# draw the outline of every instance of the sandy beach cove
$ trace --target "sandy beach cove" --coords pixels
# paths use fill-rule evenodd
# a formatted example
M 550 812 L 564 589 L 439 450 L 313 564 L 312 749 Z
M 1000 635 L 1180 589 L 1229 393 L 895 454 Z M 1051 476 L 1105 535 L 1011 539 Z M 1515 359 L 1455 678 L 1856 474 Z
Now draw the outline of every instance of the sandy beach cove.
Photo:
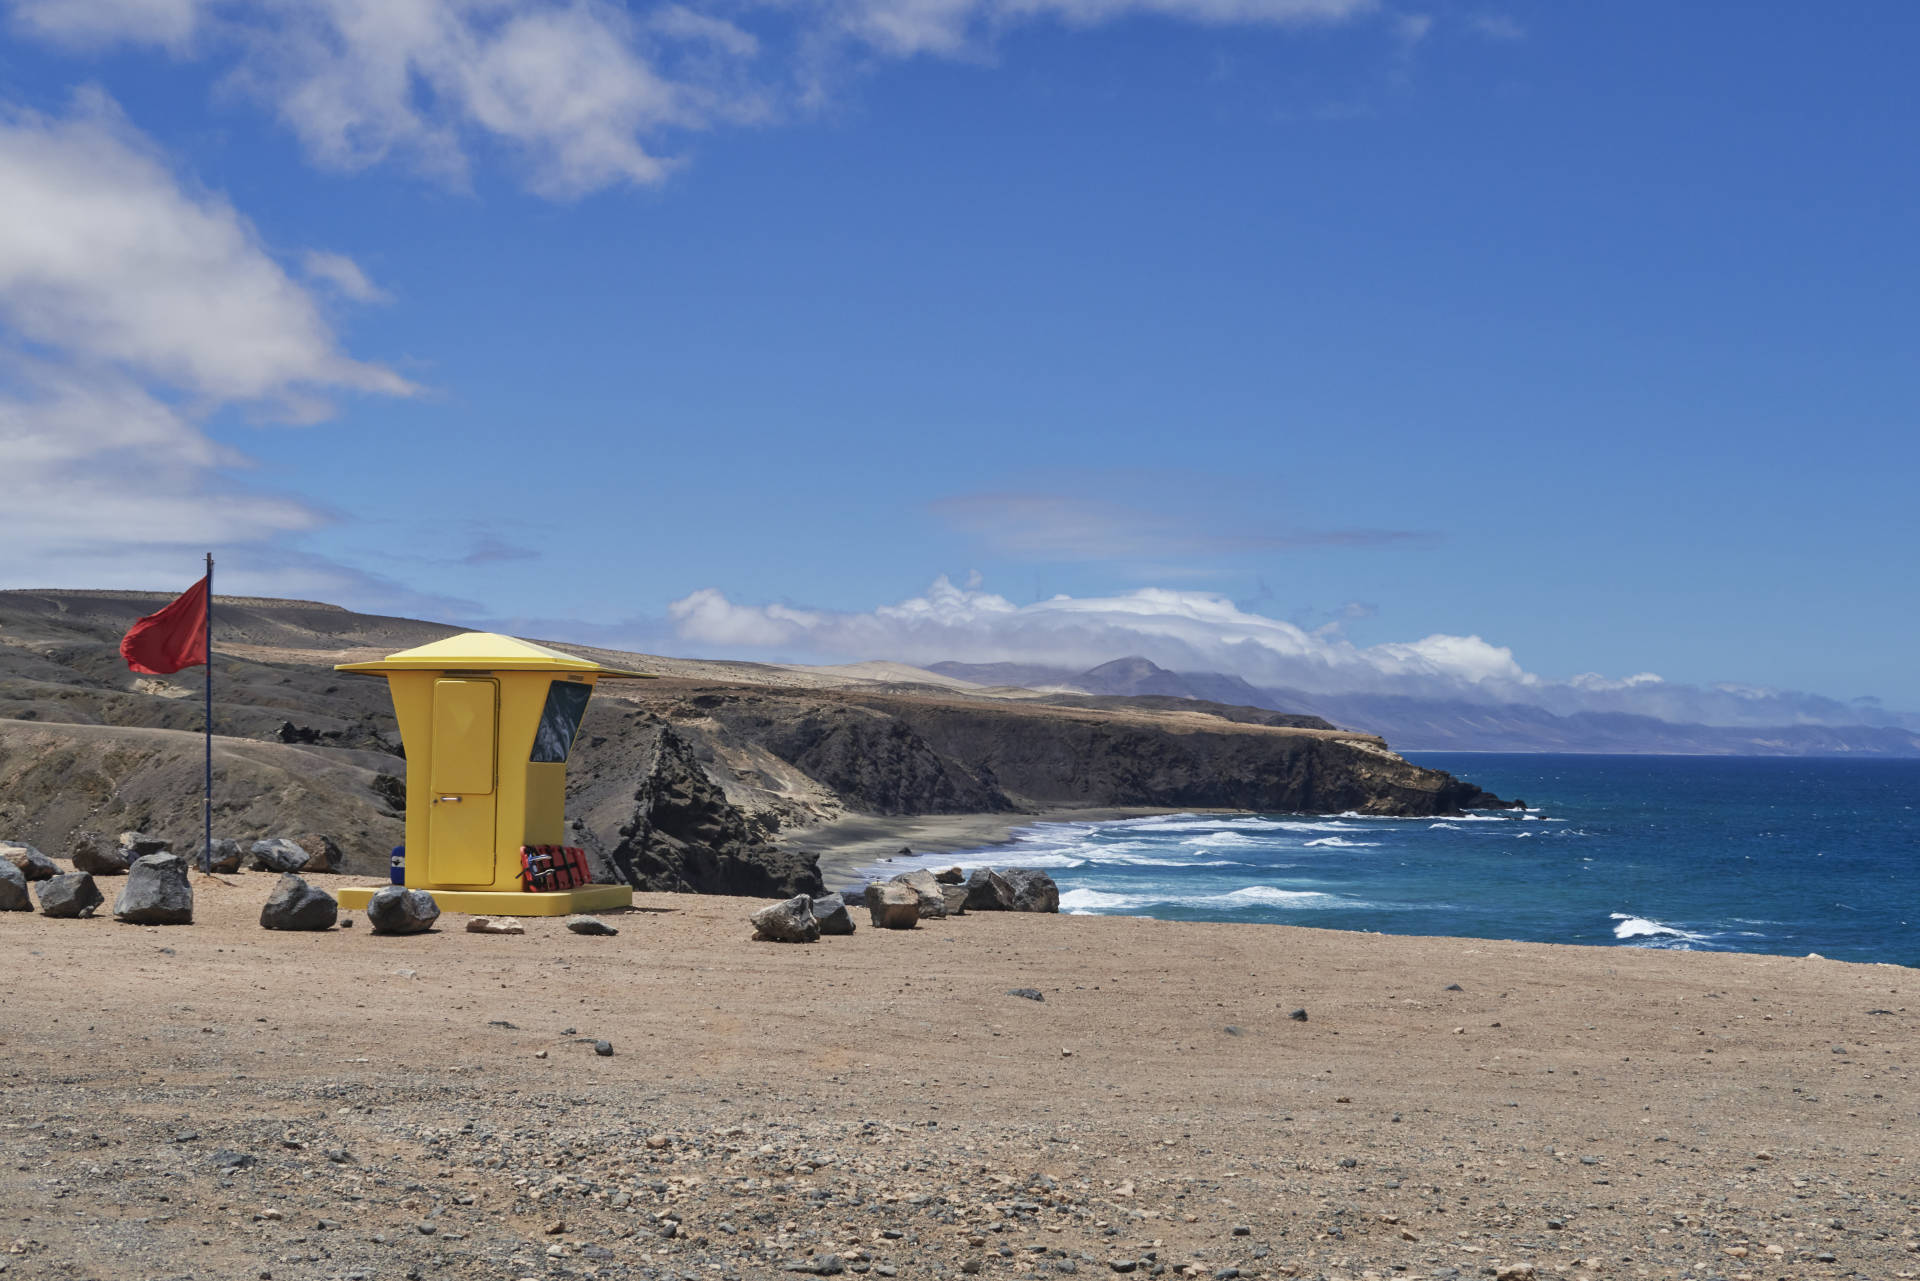
M 470 935 L 452 914 L 430 935 L 276 934 L 256 925 L 271 876 L 195 877 L 197 924 L 168 928 L 12 914 L 0 921 L 14 969 L 0 1026 L 0 1276 L 39 1278 L 762 1277 L 779 1275 L 984 1276 L 1896 1278 L 1920 1274 L 1912 970 L 1816 960 L 1502 943 L 1112 918 L 980 914 L 796 946 L 749 942 L 748 899 L 643 894 L 611 938 L 571 935 L 558 920 L 528 920 L 521 936 Z

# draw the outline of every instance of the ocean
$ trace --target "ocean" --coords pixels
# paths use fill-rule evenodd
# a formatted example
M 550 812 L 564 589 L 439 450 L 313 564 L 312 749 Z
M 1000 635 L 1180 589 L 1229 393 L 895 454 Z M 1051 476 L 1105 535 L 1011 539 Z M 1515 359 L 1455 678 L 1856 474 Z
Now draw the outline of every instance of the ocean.
M 1452 772 L 1506 798 L 1525 798 L 1525 812 L 1484 811 L 1443 819 L 1383 819 L 1354 815 L 1173 815 L 1107 822 L 1038 823 L 1015 832 L 1014 844 L 889 862 L 874 871 L 889 875 L 911 866 L 1032 866 L 1047 869 L 1061 887 L 1063 911 L 1219 922 L 1278 923 L 1363 931 L 1628 947 L 1750 952 L 1920 965 L 1920 760 L 1407 753 L 1416 762 Z

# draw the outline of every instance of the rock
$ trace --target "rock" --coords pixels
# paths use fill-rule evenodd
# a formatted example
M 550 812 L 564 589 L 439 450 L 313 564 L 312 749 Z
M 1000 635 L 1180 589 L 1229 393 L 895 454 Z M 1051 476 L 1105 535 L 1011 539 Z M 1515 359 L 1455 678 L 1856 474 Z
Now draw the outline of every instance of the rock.
M 423 932 L 431 928 L 441 913 L 430 893 L 391 885 L 376 892 L 369 901 L 365 910 L 367 918 L 374 932 L 380 934 L 413 934 Z
M 965 903 L 967 892 L 964 886 L 942 885 L 941 889 L 947 916 L 965 915 Z
M 506 917 L 482 917 L 471 918 L 466 925 L 466 932 L 481 934 L 504 935 L 523 935 L 525 931 L 523 924 L 514 918 Z
M 209 858 L 209 848 L 203 843 L 196 865 L 204 867 L 211 872 L 229 874 L 241 872 L 244 859 L 244 851 L 239 841 L 216 837 L 211 844 Z
M 817 941 L 821 933 L 819 925 L 813 914 L 810 897 L 806 895 L 799 895 L 754 911 L 750 917 L 758 939 L 786 943 L 808 943 Z
M 269 838 L 254 842 L 251 848 L 252 870 L 286 873 L 304 870 L 311 855 L 301 845 L 291 839 L 281 838 Z
M 1006 868 L 1000 870 L 1000 874 L 1013 891 L 1013 910 L 1026 912 L 1057 913 L 1059 909 L 1059 892 L 1056 884 L 1046 872 L 1034 869 Z
M 892 883 L 905 885 L 917 894 L 919 915 L 924 919 L 943 919 L 947 914 L 946 902 L 942 887 L 934 878 L 931 872 L 924 869 L 916 869 L 891 878 Z
M 620 933 L 618 929 L 597 917 L 589 915 L 573 915 L 568 918 L 565 924 L 567 929 L 576 934 L 592 936 L 614 936 Z
M 38 890 L 40 909 L 44 916 L 59 918 L 77 918 L 89 916 L 105 902 L 90 873 L 75 872 L 57 876 L 41 883 Z
M 933 873 L 935 880 L 943 886 L 960 886 L 967 880 L 964 870 L 958 866 L 954 866 Z
M 186 862 L 172 853 L 154 853 L 137 858 L 129 869 L 127 882 L 114 904 L 113 913 L 121 922 L 137 924 L 191 924 L 193 917 L 193 895 Z
M 1044 995 L 1040 990 L 1032 988 L 1017 988 L 1007 990 L 1007 995 L 1026 999 L 1037 1002 L 1044 1002 Z
M 28 891 L 26 878 L 18 866 L 9 861 L 0 860 L 0 911 L 32 911 L 33 903 Z
M 964 907 L 970 911 L 991 911 L 1012 910 L 1015 896 L 1012 886 L 999 873 L 987 868 L 980 868 L 973 872 L 965 888 Z
M 99 837 L 91 833 L 79 832 L 73 838 L 70 849 L 70 856 L 76 871 L 86 872 L 95 875 L 126 875 L 131 861 L 119 846 L 109 846 Z
M 338 873 L 345 865 L 345 854 L 332 838 L 319 834 L 307 834 L 292 839 L 307 853 L 307 862 L 299 871 L 315 873 Z
M 912 887 L 895 881 L 870 883 L 865 892 L 865 901 L 874 927 L 890 929 L 913 929 L 920 918 L 920 897 Z
M 118 846 L 129 866 L 139 858 L 149 855 L 170 852 L 169 842 L 162 838 L 155 837 L 136 831 L 122 831 L 118 837 Z
M 1304 1022 L 1308 1021 L 1308 1014 L 1305 1008 L 1299 1008 L 1290 1012 L 1288 1017 L 1294 1021 Z
M 594 1043 L 594 1050 L 597 1056 L 611 1056 L 614 1052 L 613 1046 L 611 1042 L 604 1040 L 596 1040 Z
M 26 881 L 47 880 L 59 874 L 59 869 L 53 861 L 35 847 L 21 842 L 0 841 L 0 861 L 8 862 L 21 872 Z
M 287 873 L 282 875 L 261 910 L 260 923 L 264 929 L 290 931 L 323 931 L 332 927 L 338 918 L 338 904 L 332 895 L 308 883 L 297 874 Z
M 1536 1274 L 1534 1266 L 1529 1263 L 1520 1263 L 1499 1267 L 1495 1274 L 1495 1281 L 1534 1281 Z
M 822 935 L 849 935 L 855 932 L 855 922 L 842 897 L 836 893 L 814 897 L 811 902 L 812 911 Z

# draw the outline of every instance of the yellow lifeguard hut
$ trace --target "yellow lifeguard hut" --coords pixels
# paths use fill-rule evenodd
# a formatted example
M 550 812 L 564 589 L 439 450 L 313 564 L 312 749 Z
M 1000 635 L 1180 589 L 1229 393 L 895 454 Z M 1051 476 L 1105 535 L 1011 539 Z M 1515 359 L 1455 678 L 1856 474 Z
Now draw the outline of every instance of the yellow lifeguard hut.
M 470 632 L 393 654 L 382 660 L 338 665 L 337 671 L 386 676 L 407 756 L 405 885 L 431 893 L 442 910 L 499 915 L 545 916 L 631 905 L 633 891 L 627 886 L 589 885 L 558 891 L 526 893 L 522 880 L 522 847 L 563 845 L 566 765 L 593 687 L 602 679 L 647 678 L 504 635 Z M 342 908 L 363 908 L 379 887 L 344 888 L 337 897 Z

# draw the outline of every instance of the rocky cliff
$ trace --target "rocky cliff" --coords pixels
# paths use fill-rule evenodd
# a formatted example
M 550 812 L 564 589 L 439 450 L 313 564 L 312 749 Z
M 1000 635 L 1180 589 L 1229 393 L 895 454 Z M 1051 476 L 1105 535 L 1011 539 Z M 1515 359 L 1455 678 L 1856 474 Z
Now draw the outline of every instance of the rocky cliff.
M 815 860 L 789 848 L 795 835 L 847 815 L 1021 814 L 1086 807 L 1190 807 L 1428 815 L 1502 803 L 1468 783 L 1405 762 L 1374 736 L 1338 731 L 1312 718 L 1170 696 L 1147 683 L 1137 696 L 1037 695 L 963 687 L 889 664 L 862 669 L 797 669 L 584 651 L 592 657 L 664 675 L 661 680 L 604 685 L 587 709 L 569 772 L 570 841 L 587 847 L 603 871 L 646 889 L 766 895 L 819 891 Z M 74 829 L 150 828 L 191 849 L 199 835 L 199 668 L 161 679 L 128 674 L 116 651 L 125 626 L 166 599 L 150 593 L 0 592 L 0 835 L 62 850 Z M 366 616 L 315 603 L 216 601 L 216 835 L 247 839 L 299 830 L 331 833 L 346 848 L 351 871 L 378 875 L 401 833 L 405 768 L 383 681 L 340 676 L 331 666 L 418 644 L 457 630 L 434 623 Z

